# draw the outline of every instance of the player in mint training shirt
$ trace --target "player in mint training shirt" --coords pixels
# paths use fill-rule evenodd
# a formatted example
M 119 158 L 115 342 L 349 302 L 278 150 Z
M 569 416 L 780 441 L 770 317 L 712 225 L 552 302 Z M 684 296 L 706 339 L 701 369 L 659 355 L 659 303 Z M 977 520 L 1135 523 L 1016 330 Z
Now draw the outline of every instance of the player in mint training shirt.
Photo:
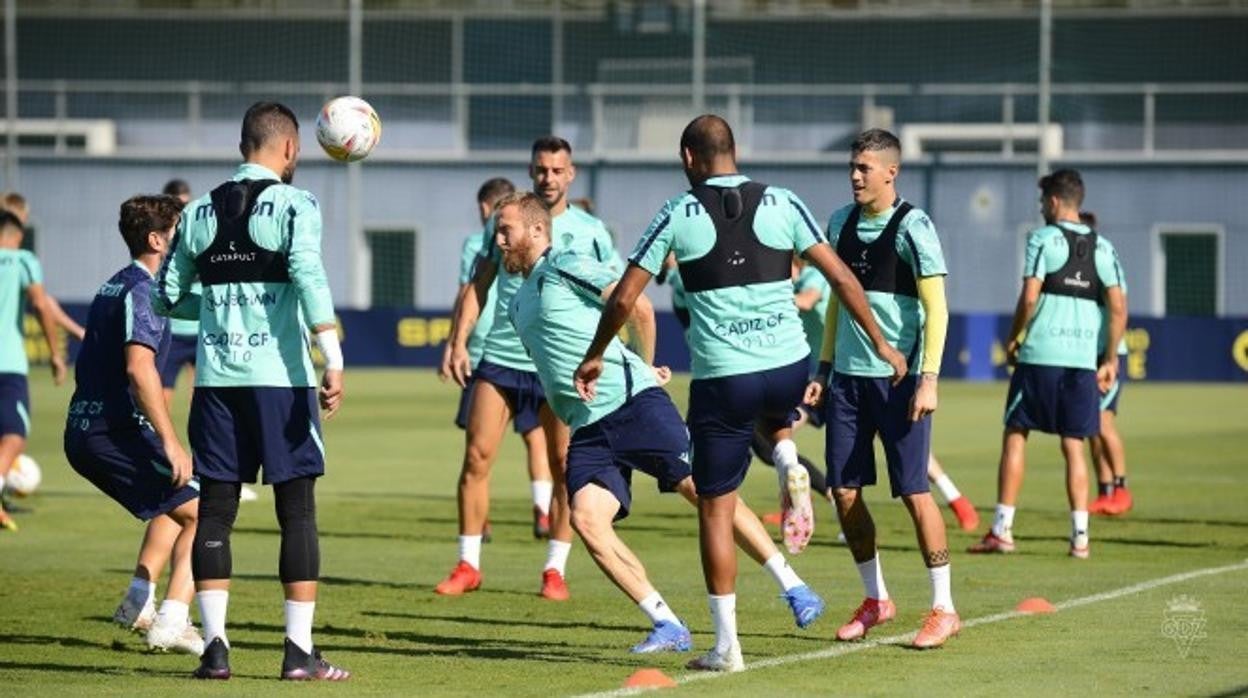
M 1100 433 L 1089 440 L 1098 478 L 1098 496 L 1089 506 L 1089 514 L 1115 516 L 1127 513 L 1133 507 L 1133 497 L 1127 486 L 1125 452 L 1121 434 L 1116 426 L 1118 406 L 1122 388 L 1123 370 L 1122 362 L 1128 351 L 1125 336 L 1118 346 L 1119 366 L 1115 381 L 1108 390 L 1103 392 L 1100 403 Z M 1104 353 L 1109 334 L 1109 313 L 1102 302 L 1101 307 L 1102 324 L 1098 339 L 1098 353 Z M 1115 254 L 1115 263 L 1120 280 L 1125 303 L 1129 288 L 1120 261 Z M 1094 230 L 1097 226 L 1096 215 L 1088 211 L 1080 211 L 1080 222 Z
M 286 105 L 259 101 L 245 113 L 239 147 L 245 161 L 230 180 L 188 205 L 180 221 L 173 251 L 160 271 L 153 301 L 158 312 L 201 321 L 196 380 L 188 429 L 201 485 L 200 518 L 192 559 L 207 647 L 195 676 L 206 680 L 230 677 L 225 622 L 232 565 L 229 542 L 243 482 L 254 482 L 262 465 L 265 484 L 272 484 L 281 536 L 279 575 L 285 594 L 286 637 L 281 674 L 286 679 L 343 680 L 350 674 L 326 662 L 313 645 L 311 635 L 320 564 L 315 515 L 315 482 L 324 472 L 324 450 L 308 336 L 312 330 L 327 361 L 318 398 L 328 419 L 341 407 L 343 363 L 332 302 L 321 255 L 321 215 L 314 195 L 291 186 L 300 150 L 298 120 Z M 197 279 L 203 286 L 202 296 L 190 292 Z
M 798 463 L 790 426 L 792 413 L 802 401 L 808 373 L 808 348 L 793 299 L 791 256 L 800 253 L 823 272 L 855 318 L 860 320 L 900 379 L 906 372 L 905 359 L 887 344 L 871 316 L 860 285 L 827 244 L 806 207 L 788 190 L 753 182 L 736 172 L 735 143 L 729 125 L 719 116 L 703 115 L 693 120 L 681 134 L 680 153 L 690 190 L 669 200 L 658 213 L 630 257 L 630 265 L 606 305 L 593 342 L 576 372 L 578 392 L 588 400 L 603 370 L 604 354 L 648 281 L 659 272 L 668 253 L 674 251 L 688 298 L 693 375 L 688 417 L 693 449 L 693 476 L 699 499 L 699 518 L 704 574 L 716 631 L 716 647 L 691 664 L 691 668 L 734 672 L 743 666 L 736 630 L 735 597 L 736 562 L 732 526 L 737 490 L 748 468 L 751 436 L 760 419 L 777 445 L 775 458 L 784 488 L 786 542 L 791 550 L 805 545 L 813 528 L 808 477 Z
M 573 371 L 589 346 L 603 305 L 620 275 L 603 262 L 570 251 L 554 252 L 549 243 L 550 216 L 540 198 L 530 193 L 519 193 L 501 200 L 497 228 L 505 269 L 520 272 L 526 279 L 512 300 L 508 315 L 535 364 L 553 412 L 573 431 L 567 459 L 567 481 L 574 525 L 602 571 L 641 608 L 655 626 L 647 638 L 632 649 L 638 653 L 690 650 L 692 642 L 689 631 L 650 583 L 639 560 L 614 532 L 613 522 L 627 516 L 631 505 L 631 474 L 635 469 L 655 477 L 661 491 L 678 491 L 691 503 L 697 503 L 688 457 L 690 447 L 687 429 L 670 398 L 660 386 L 670 378 L 670 370 L 652 368 L 655 331 L 653 309 L 642 295 L 627 325 L 636 351 L 613 339 L 591 402 L 582 400 L 573 383 Z M 793 612 L 798 627 L 808 627 L 822 612 L 823 602 L 789 567 L 762 525 L 744 503 L 739 499 L 733 524 L 742 548 L 771 573 Z
M 489 507 L 488 479 L 507 418 L 514 419 L 517 431 L 527 434 L 542 426 L 553 484 L 547 561 L 542 576 L 542 597 L 559 601 L 569 597 L 564 575 L 573 532 L 569 520 L 562 470 L 569 436 L 566 428 L 550 410 L 535 367 L 505 313 L 524 278 L 502 267 L 492 219 L 487 224 L 473 282 L 464 287 L 457 301 L 449 354 L 440 369 L 465 388 L 472 379 L 465 452 L 459 484 L 459 562 L 434 591 L 448 596 L 476 590 L 481 584 L 480 545 Z M 576 174 L 570 145 L 561 138 L 550 136 L 537 139 L 532 146 L 529 170 L 535 192 L 546 202 L 552 217 L 552 246 L 558 251 L 569 249 L 622 268 L 609 233 L 601 221 L 568 202 L 568 190 Z M 480 363 L 473 370 L 467 348 L 467 339 L 488 295 L 495 307 L 496 320 L 486 338 Z
M 523 420 L 513 420 L 513 427 L 524 440 L 533 501 L 533 530 L 535 538 L 541 539 L 549 536 L 549 513 L 553 487 L 547 456 L 544 434 L 540 429 L 533 428 Z M 494 324 L 498 279 L 490 290 L 469 338 L 467 347 L 472 370 L 476 369 L 484 353 L 485 340 Z M 472 280 L 484 242 L 483 231 L 478 231 L 464 238 L 461 254 L 458 300 Z M 477 203 L 483 228 L 488 226 L 495 200 L 514 191 L 514 185 L 506 178 L 490 178 L 477 191 Z M 461 396 L 455 419 L 456 426 L 463 430 L 467 430 L 469 405 L 472 392 L 471 378 L 468 387 L 461 389 Z M 449 340 L 444 347 L 442 366 L 448 366 L 453 345 Z M 450 378 L 449 372 L 440 372 L 439 377 L 444 381 Z M 482 537 L 484 542 L 489 535 L 488 521 Z
M 1110 241 L 1079 221 L 1079 212 L 1086 190 L 1079 172 L 1063 168 L 1039 179 L 1041 208 L 1047 224 L 1028 235 L 1023 284 L 1006 348 L 1007 360 L 1015 367 L 1006 401 L 1005 426 L 999 470 L 998 503 L 992 527 L 981 542 L 970 548 L 971 553 L 1003 553 L 1015 550 L 1012 526 L 1024 470 L 1026 438 L 1033 429 L 1058 435 L 1067 468 L 1067 491 L 1072 521 L 1069 555 L 1080 559 L 1089 557 L 1086 464 L 1082 440 L 1099 434 L 1100 398 L 1117 381 L 1118 349 L 1126 324 L 1125 297 L 1115 251 Z M 1108 334 L 1101 340 L 1102 302 L 1108 313 Z
M 41 265 L 34 254 L 20 248 L 24 233 L 21 220 L 12 212 L 0 210 L 0 492 L 11 465 L 25 449 L 26 439 L 30 432 L 29 393 L 27 380 L 28 364 L 23 335 L 23 316 L 28 302 L 36 312 L 47 343 L 55 384 L 60 385 L 64 381 L 67 370 L 56 331 L 57 321 L 55 301 L 44 291 Z M 17 531 L 17 524 L 0 504 L 0 531 Z

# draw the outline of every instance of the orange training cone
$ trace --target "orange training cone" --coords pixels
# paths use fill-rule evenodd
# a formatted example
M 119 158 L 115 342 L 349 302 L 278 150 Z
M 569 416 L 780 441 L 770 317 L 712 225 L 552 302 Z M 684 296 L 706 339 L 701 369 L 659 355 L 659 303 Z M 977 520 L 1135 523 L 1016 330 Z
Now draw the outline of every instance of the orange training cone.
M 1029 614 L 1042 614 L 1055 613 L 1057 610 L 1054 605 L 1042 597 L 1032 597 L 1022 600 L 1015 609 L 1019 612 Z
M 660 670 L 655 668 L 644 668 L 636 671 L 624 682 L 623 687 L 630 687 L 667 688 L 677 686 L 676 682 Z

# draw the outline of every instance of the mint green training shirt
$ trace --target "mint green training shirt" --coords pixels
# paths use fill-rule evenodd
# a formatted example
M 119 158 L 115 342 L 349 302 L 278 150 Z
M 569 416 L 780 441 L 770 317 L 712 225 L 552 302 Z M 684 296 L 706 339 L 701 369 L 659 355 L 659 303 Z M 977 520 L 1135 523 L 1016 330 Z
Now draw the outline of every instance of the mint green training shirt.
M 873 316 L 885 339 L 903 355 L 911 358 L 908 372 L 918 375 L 922 370 L 924 311 L 920 300 L 906 295 L 867 290 L 866 294 Z M 947 274 L 942 248 L 933 223 L 925 212 L 915 206 L 900 222 L 895 247 L 899 259 L 910 267 L 916 281 L 920 278 Z M 839 312 L 834 360 L 836 372 L 843 374 L 870 377 L 888 377 L 893 375 L 893 368 L 877 355 L 867 334 L 847 312 Z M 896 209 L 904 201 L 899 198 L 892 207 L 875 217 L 861 210 L 856 234 L 863 243 L 870 244 L 879 238 Z M 829 243 L 835 248 L 840 239 L 841 230 L 854 207 L 852 203 L 832 213 L 828 226 Z M 854 260 L 844 260 L 848 265 Z
M 28 250 L 16 249 L 0 249 L 0 373 L 11 373 L 27 375 L 29 368 L 25 347 L 23 322 L 27 301 L 27 290 L 29 286 L 43 283 L 41 266 L 36 256 Z
M 276 387 L 311 387 L 317 384 L 310 355 L 309 330 L 315 325 L 333 325 L 336 317 L 321 254 L 322 221 L 316 198 L 310 192 L 279 183 L 261 192 L 248 225 L 251 240 L 264 249 L 286 252 L 290 282 L 234 282 L 203 286 L 202 296 L 190 291 L 198 277 L 195 258 L 212 244 L 218 228 L 209 193 L 189 204 L 178 226 L 172 250 L 163 264 L 153 289 L 153 307 L 161 314 L 200 321 L 201 329 L 197 351 L 196 386 L 215 387 L 267 386 Z M 278 180 L 277 174 L 257 164 L 243 163 L 232 180 Z
M 597 383 L 595 399 L 590 404 L 582 400 L 574 387 L 573 376 L 593 340 L 604 304 L 602 296 L 605 288 L 619 279 L 619 275 L 612 266 L 569 250 L 544 254 L 513 297 L 508 315 L 531 357 L 552 411 L 573 430 L 593 423 L 617 410 L 634 394 L 658 385 L 651 368 L 615 336 L 604 353 L 603 372 Z
M 1017 357 L 1020 363 L 1095 370 L 1099 362 L 1098 346 L 1102 323 L 1102 311 L 1096 301 L 1041 292 L 1034 314 L 1026 329 L 1026 335 Z M 1023 278 L 1043 279 L 1050 273 L 1059 270 L 1066 264 L 1070 253 L 1069 246 L 1061 230 L 1056 225 L 1046 225 L 1031 232 L 1028 236 Z M 1122 282 L 1116 252 L 1108 239 L 1098 234 L 1094 257 L 1097 274 L 1104 287 L 1120 286 Z M 1086 236 L 1092 229 L 1079 223 L 1063 221 L 1063 225 L 1076 234 Z
M 786 366 L 807 357 L 809 350 L 793 298 L 793 282 L 787 278 L 776 281 L 684 293 L 692 321 L 687 336 L 690 347 L 694 380 L 745 374 Z M 718 235 L 714 224 L 689 190 L 667 201 L 655 216 L 628 260 L 656 276 L 670 250 L 681 264 L 704 257 L 713 248 Z M 824 239 L 808 209 L 794 193 L 780 187 L 768 186 L 754 217 L 754 233 L 763 245 L 800 254 Z M 735 187 L 749 180 L 743 175 L 712 177 L 705 182 L 708 186 Z

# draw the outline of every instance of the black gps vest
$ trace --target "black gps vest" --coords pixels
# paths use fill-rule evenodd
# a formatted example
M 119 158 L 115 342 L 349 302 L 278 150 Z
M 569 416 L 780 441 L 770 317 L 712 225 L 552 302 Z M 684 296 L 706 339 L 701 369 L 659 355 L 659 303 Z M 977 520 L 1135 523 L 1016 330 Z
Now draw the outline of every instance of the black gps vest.
M 1100 302 L 1103 288 L 1095 265 L 1095 253 L 1098 238 L 1094 230 L 1086 234 L 1079 234 L 1059 224 L 1055 224 L 1066 239 L 1068 247 L 1068 259 L 1062 267 L 1046 275 L 1043 281 L 1042 292 L 1047 294 L 1070 297 Z
M 679 263 L 680 274 L 687 292 L 696 292 L 768 282 L 790 280 L 793 250 L 772 248 L 760 242 L 754 230 L 755 213 L 763 203 L 767 184 L 748 181 L 736 187 L 719 187 L 699 184 L 689 190 L 711 219 L 716 229 L 716 239 L 713 247 L 705 256 Z
M 897 255 L 896 243 L 901 222 L 914 207 L 908 202 L 902 202 L 888 221 L 882 233 L 871 243 L 865 243 L 859 237 L 857 228 L 861 213 L 861 206 L 854 206 L 841 229 L 836 250 L 843 261 L 855 274 L 865 290 L 889 293 L 917 298 L 918 294 L 914 270 Z M 918 264 L 917 254 L 914 263 Z
M 212 208 L 217 221 L 216 235 L 210 245 L 196 257 L 196 266 L 203 284 L 210 285 L 237 282 L 273 282 L 286 283 L 290 281 L 287 256 L 284 252 L 265 249 L 254 242 L 249 233 L 249 219 L 257 213 L 257 199 L 269 186 L 280 183 L 275 180 L 243 180 L 228 182 L 211 191 Z M 269 208 L 268 215 L 273 215 L 271 203 L 265 202 L 265 206 Z

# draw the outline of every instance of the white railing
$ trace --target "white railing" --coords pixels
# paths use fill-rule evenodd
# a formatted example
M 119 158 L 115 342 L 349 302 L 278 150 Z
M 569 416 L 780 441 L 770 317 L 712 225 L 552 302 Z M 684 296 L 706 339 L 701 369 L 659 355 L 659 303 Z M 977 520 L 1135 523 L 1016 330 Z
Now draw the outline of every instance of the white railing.
M 607 134 L 620 104 L 687 104 L 690 97 L 689 84 L 595 84 L 462 83 L 365 83 L 362 94 L 373 99 L 412 97 L 446 100 L 436 120 L 449 126 L 454 142 L 437 144 L 436 149 L 414 148 L 391 150 L 386 159 L 465 159 L 480 152 L 469 149 L 468 127 L 472 97 L 548 97 L 565 105 L 571 97 L 588 101 L 589 115 L 571 121 L 558 112 L 553 115 L 552 132 L 575 122 L 595 158 L 610 160 L 646 160 L 657 154 L 633 147 L 612 147 Z M 204 100 L 215 96 L 277 99 L 307 97 L 323 100 L 348 91 L 345 82 L 256 82 L 96 80 L 22 80 L 17 87 L 22 98 L 50 94 L 54 113 L 37 115 L 54 139 L 51 152 L 71 156 L 83 153 L 66 145 L 72 129 L 46 125 L 109 117 L 106 108 L 70 109 L 71 97 L 91 94 L 177 97 L 181 113 L 153 113 L 153 119 L 185 123 L 185 147 L 135 148 L 119 141 L 116 156 L 156 156 L 179 157 L 203 155 Z M 1015 119 L 1019 99 L 1033 99 L 1039 89 L 1032 83 L 734 84 L 706 84 L 705 99 L 737 127 L 744 151 L 752 154 L 748 134 L 758 126 L 753 110 L 760 100 L 837 97 L 851 99 L 858 109 L 847 108 L 835 116 L 820 112 L 798 113 L 783 123 L 788 126 L 853 123 L 894 97 L 943 99 L 996 97 L 1000 99 L 999 120 L 977 122 L 1000 130 L 1000 157 L 1015 156 L 1015 140 L 1035 142 L 1035 133 L 1011 127 L 1027 123 Z M 1094 159 L 1135 161 L 1160 156 L 1177 157 L 1180 153 L 1157 147 L 1157 99 L 1168 96 L 1217 97 L 1248 95 L 1248 82 L 1186 83 L 1053 83 L 1053 95 L 1100 97 L 1111 95 L 1138 98 L 1140 141 L 1135 148 L 1102 151 L 1065 147 L 1066 155 L 1083 153 Z M 1248 160 L 1248 151 L 1215 149 L 1182 151 L 1199 159 Z M 1248 120 L 1238 115 L 1238 127 L 1248 130 Z M 670 157 L 670 146 L 657 155 Z M 24 149 L 22 153 L 48 152 Z M 115 118 L 120 125 L 127 117 Z

